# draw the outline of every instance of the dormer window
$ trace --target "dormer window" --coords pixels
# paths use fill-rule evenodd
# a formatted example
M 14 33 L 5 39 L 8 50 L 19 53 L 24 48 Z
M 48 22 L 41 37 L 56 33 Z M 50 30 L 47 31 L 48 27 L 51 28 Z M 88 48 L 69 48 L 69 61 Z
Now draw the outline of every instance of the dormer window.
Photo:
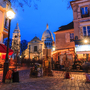
M 88 7 L 82 7 L 81 10 L 81 17 L 84 18 L 89 16 Z

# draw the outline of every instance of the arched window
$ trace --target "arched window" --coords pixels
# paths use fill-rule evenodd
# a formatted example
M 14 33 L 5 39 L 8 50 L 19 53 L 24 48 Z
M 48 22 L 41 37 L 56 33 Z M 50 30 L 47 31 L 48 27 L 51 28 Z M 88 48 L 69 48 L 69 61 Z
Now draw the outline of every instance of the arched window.
M 51 45 L 52 47 L 52 42 Z
M 48 42 L 47 45 L 48 47 Z
M 50 47 L 50 42 L 49 45 Z

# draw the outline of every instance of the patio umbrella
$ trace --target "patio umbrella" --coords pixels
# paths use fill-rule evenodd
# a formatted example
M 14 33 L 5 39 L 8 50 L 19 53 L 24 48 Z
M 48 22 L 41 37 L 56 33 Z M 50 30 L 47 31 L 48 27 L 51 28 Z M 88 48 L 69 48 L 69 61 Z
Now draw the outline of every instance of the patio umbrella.
M 6 53 L 7 49 L 7 48 L 4 44 L 0 44 L 0 53 Z M 12 55 L 13 53 L 13 49 L 12 51 L 9 47 L 9 55 Z

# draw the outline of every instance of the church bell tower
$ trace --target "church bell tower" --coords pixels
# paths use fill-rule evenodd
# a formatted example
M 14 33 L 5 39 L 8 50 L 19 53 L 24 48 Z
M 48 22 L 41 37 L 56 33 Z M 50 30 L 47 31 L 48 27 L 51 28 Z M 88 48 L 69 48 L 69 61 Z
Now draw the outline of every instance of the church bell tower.
M 21 37 L 20 33 L 19 24 L 17 22 L 16 27 L 15 29 L 14 29 L 12 41 L 12 49 L 14 52 L 15 55 L 16 53 L 19 57 L 20 53 L 20 44 L 21 38 L 19 37 Z

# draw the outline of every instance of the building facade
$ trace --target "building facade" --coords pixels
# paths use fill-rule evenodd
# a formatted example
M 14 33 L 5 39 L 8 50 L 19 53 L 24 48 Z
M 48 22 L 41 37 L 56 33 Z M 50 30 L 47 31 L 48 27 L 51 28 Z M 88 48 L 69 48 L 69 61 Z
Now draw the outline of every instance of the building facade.
M 66 25 L 59 27 L 59 31 L 58 29 L 55 33 L 54 31 L 55 37 L 55 51 L 52 52 L 53 61 L 56 63 L 60 65 L 63 65 L 62 60 L 64 56 L 65 53 L 69 55 L 68 58 L 72 59 L 73 61 L 74 57 L 74 54 L 75 50 L 74 52 L 75 45 L 73 39 L 74 41 L 74 26 L 72 21 L 71 23 L 70 23 L 67 25 Z
M 19 24 L 17 23 L 13 33 L 12 42 L 12 49 L 14 52 L 14 54 L 17 54 L 17 52 L 20 57 L 20 47 L 21 37 L 20 33 Z
M 22 53 L 24 53 L 25 59 L 36 59 L 36 60 L 44 58 L 43 57 L 43 49 L 48 48 L 48 49 L 52 49 L 54 40 L 53 41 L 53 36 L 51 32 L 48 27 L 49 27 L 47 23 L 46 28 L 46 29 L 42 35 L 41 41 L 38 37 L 35 36 L 30 42 L 29 42 L 27 47 L 29 47 Z
M 74 33 L 75 45 L 75 49 L 77 56 L 78 60 L 81 59 L 86 60 L 87 57 L 90 62 L 90 53 L 89 55 L 90 51 L 90 47 L 89 49 L 90 45 L 90 0 L 76 0 L 71 2 L 71 6 L 73 10 L 73 15 L 74 29 Z
M 44 42 L 39 39 L 39 38 L 35 36 L 28 44 L 27 49 L 24 51 L 25 55 L 24 53 L 25 59 L 36 59 L 34 60 L 42 59 L 43 50 L 44 46 Z
M 11 4 L 8 0 L 0 0 L 0 43 L 3 43 L 3 39 L 7 37 L 8 35 L 9 24 L 9 20 L 6 15 L 6 12 L 9 8 L 10 10 Z

